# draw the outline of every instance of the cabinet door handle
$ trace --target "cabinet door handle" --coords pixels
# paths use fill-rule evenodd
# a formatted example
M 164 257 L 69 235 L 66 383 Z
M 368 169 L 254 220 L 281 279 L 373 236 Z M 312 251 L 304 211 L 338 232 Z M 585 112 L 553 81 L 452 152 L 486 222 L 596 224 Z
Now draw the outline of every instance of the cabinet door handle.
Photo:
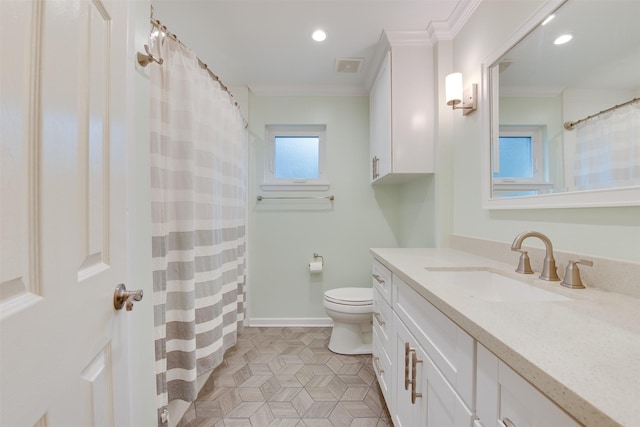
M 378 376 L 383 376 L 381 375 L 385 372 L 384 371 L 380 366 L 380 358 L 376 356 L 373 360 L 374 365 L 374 369 L 376 372 Z
M 385 281 L 380 275 L 376 274 L 372 274 L 373 278 L 381 285 L 384 285 L 385 283 Z
M 411 366 L 411 353 L 415 351 L 414 349 L 410 347 L 407 341 L 404 345 L 404 389 L 409 391 L 409 384 L 411 384 L 411 380 L 409 378 Z
M 517 427 L 516 424 L 511 421 L 508 417 L 504 417 L 502 420 L 502 424 L 506 427 Z
M 379 177 L 378 168 L 378 164 L 379 158 L 376 156 L 375 155 L 372 159 L 372 173 L 373 179 L 377 179 Z
M 415 350 L 412 350 L 413 354 L 412 363 L 412 368 L 411 391 L 411 403 L 414 405 L 417 397 L 422 397 L 422 393 L 416 393 L 417 385 L 417 380 L 416 382 L 417 374 L 417 369 L 416 367 L 418 363 L 423 363 L 423 361 L 417 359 L 417 355 Z
M 373 315 L 375 318 L 378 324 L 381 326 L 385 324 L 385 321 L 381 319 L 381 316 L 379 312 L 374 312 Z
M 405 390 L 408 390 L 410 382 L 409 376 L 410 362 L 410 352 L 414 350 L 410 348 L 410 346 L 408 342 L 406 342 L 405 345 L 405 382 L 404 384 Z
M 372 179 L 376 179 L 376 164 L 375 157 L 376 156 L 372 157 Z

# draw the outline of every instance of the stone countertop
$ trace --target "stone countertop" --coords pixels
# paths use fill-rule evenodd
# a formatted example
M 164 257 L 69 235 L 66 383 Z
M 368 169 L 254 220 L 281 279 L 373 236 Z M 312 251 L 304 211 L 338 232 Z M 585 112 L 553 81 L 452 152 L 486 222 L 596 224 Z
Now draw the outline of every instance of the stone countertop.
M 583 289 L 566 289 L 557 282 L 538 280 L 537 275 L 522 275 L 514 272 L 515 265 L 509 265 L 453 249 L 373 248 L 371 254 L 468 333 L 580 422 L 589 426 L 606 426 L 613 425 L 640 426 L 640 299 L 591 288 Z M 569 301 L 515 302 L 487 301 L 471 296 L 451 284 L 442 273 L 426 270 L 430 268 L 458 268 L 471 267 L 488 268 L 546 290 L 568 297 Z

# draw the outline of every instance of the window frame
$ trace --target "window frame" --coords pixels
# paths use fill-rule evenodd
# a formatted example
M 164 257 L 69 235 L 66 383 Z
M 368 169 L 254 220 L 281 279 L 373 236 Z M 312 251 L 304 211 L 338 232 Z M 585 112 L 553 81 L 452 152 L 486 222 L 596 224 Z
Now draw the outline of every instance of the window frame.
M 329 189 L 329 183 L 326 173 L 326 125 L 280 125 L 265 125 L 265 152 L 264 181 L 260 188 L 267 191 L 291 191 L 302 190 L 321 191 Z M 287 179 L 275 177 L 275 141 L 276 137 L 311 137 L 309 136 L 318 137 L 318 178 Z

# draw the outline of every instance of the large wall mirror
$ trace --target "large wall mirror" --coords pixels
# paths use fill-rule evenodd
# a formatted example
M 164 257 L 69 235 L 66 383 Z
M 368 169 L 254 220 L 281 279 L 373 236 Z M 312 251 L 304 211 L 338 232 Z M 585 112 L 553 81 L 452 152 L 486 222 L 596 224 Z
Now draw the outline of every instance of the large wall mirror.
M 508 42 L 483 64 L 484 82 L 484 108 L 487 126 L 485 134 L 485 208 L 523 208 L 640 205 L 640 24 L 640 0 L 551 0 L 546 3 Z M 566 34 L 572 38 L 567 42 L 558 45 L 557 38 Z

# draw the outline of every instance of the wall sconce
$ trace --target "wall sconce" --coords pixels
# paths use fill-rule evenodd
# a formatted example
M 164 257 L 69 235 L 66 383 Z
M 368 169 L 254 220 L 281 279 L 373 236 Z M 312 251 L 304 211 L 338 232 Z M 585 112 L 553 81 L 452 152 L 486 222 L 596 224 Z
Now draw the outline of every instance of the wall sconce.
M 463 90 L 462 73 L 452 73 L 447 75 L 445 81 L 445 86 L 446 104 L 452 106 L 452 109 L 459 109 L 463 110 L 463 115 L 466 115 L 477 109 L 477 84 L 472 84 L 470 90 L 463 94 Z M 462 104 L 462 107 L 457 105 Z

